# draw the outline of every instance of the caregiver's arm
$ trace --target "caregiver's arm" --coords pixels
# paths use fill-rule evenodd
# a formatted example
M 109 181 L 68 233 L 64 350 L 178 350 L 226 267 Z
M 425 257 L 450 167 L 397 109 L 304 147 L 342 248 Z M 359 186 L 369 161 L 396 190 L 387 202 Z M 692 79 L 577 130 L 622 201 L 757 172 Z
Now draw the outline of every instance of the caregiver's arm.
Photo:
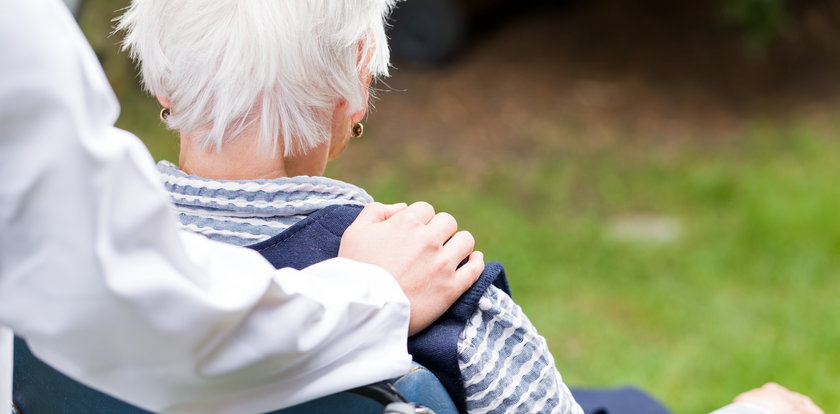
M 179 232 L 148 152 L 135 137 L 112 126 L 119 112 L 116 101 L 93 54 L 72 19 L 58 0 L 29 2 L 0 0 L 0 205 L 0 322 L 16 330 L 42 359 L 83 382 L 151 410 L 186 413 L 260 413 L 350 387 L 397 375 L 408 369 L 407 339 L 410 305 L 398 282 L 420 284 L 417 273 L 393 276 L 378 266 L 337 258 L 302 270 L 276 270 L 255 252 Z M 408 249 L 411 238 L 399 237 L 369 247 L 391 262 L 401 257 L 408 263 L 428 263 L 431 279 L 454 278 L 455 269 L 432 269 L 448 251 Z M 382 216 L 358 226 L 401 225 Z M 470 274 L 447 288 L 456 291 L 469 282 Z M 424 225 L 410 228 L 423 240 Z

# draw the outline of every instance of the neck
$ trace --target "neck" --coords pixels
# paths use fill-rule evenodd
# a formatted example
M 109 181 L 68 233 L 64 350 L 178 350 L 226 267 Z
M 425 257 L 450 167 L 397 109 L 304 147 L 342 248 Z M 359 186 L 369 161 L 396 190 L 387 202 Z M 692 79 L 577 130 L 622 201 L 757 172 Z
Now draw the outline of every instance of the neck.
M 231 140 L 224 143 L 220 152 L 215 147 L 202 148 L 195 133 L 182 133 L 179 161 L 180 168 L 186 173 L 212 179 L 239 180 L 266 179 L 304 175 L 316 176 L 322 175 L 328 158 L 327 150 L 324 146 L 313 148 L 303 155 L 285 156 L 281 139 L 274 152 L 259 149 L 257 134 L 246 130 L 244 133 Z

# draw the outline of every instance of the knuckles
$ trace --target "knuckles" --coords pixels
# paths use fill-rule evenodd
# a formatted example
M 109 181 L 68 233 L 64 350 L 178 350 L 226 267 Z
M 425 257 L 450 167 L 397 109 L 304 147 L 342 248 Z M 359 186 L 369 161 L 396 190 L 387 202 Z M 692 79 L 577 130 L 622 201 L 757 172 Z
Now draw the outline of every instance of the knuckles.
M 423 224 L 424 224 L 421 219 L 419 215 L 412 211 L 408 211 L 403 214 L 399 215 L 399 220 L 402 224 L 412 228 L 418 227 Z
M 440 212 L 436 214 L 437 218 L 445 223 L 446 223 L 446 225 L 455 229 L 457 229 L 457 220 L 450 213 L 444 212 Z
M 408 208 L 432 215 L 434 215 L 435 210 L 432 205 L 427 202 L 423 201 L 419 201 L 411 204 Z
M 428 231 L 424 232 L 422 239 L 423 248 L 435 252 L 439 251 L 442 247 L 442 245 L 435 235 Z
M 438 256 L 434 259 L 433 266 L 435 273 L 445 274 L 454 273 L 455 268 L 449 260 L 440 256 Z M 452 277 L 448 277 L 443 280 L 448 281 Z

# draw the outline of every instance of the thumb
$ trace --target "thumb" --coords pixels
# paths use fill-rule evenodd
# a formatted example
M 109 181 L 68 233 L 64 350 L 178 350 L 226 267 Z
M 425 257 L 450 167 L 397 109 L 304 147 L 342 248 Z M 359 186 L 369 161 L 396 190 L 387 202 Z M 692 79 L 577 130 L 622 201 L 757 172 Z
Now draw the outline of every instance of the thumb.
M 381 205 L 386 209 L 383 220 L 389 219 L 394 215 L 403 209 L 407 208 L 407 203 L 403 202 L 394 204 L 386 205 Z
M 406 203 L 401 203 L 390 205 L 386 205 L 378 202 L 374 202 L 364 207 L 357 218 L 353 223 L 363 223 L 372 224 L 381 222 L 388 219 L 402 209 L 406 208 Z

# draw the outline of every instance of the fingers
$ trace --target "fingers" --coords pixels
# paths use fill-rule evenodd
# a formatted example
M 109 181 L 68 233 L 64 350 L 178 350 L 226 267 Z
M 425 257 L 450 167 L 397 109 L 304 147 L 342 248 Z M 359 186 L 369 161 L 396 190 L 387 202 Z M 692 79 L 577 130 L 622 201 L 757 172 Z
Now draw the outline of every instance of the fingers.
M 393 215 L 407 207 L 407 203 L 402 202 L 388 205 L 383 205 L 385 210 L 384 215 L 384 220 L 390 219 Z
M 386 219 L 387 210 L 386 206 L 377 202 L 366 205 L 353 223 L 375 223 L 383 221 Z
M 435 215 L 434 208 L 428 203 L 420 201 L 422 202 L 415 202 L 404 209 L 394 214 L 394 218 L 400 218 L 422 224 L 428 224 Z
M 795 406 L 798 412 L 805 414 L 824 414 L 822 410 L 808 397 L 802 394 L 796 392 L 776 383 L 771 382 L 764 385 L 763 388 L 786 395 L 791 404 Z
M 406 208 L 406 203 L 400 203 L 389 205 L 381 204 L 383 203 L 374 202 L 364 207 L 355 221 L 358 223 L 376 223 L 384 221 L 388 219 L 398 212 Z
M 429 229 L 433 235 L 434 239 L 442 245 L 453 236 L 453 235 L 457 230 L 457 222 L 453 216 L 448 213 L 442 212 L 437 214 L 429 221 L 428 226 Z M 466 253 L 465 255 L 460 258 L 466 257 Z
M 767 409 L 771 412 L 798 414 L 825 414 L 809 397 L 790 390 L 776 383 L 767 383 L 761 387 L 744 393 L 735 398 L 735 402 L 740 402 L 752 404 Z
M 455 278 L 457 282 L 464 291 L 474 284 L 478 279 L 482 272 L 484 271 L 485 265 L 483 253 L 479 251 L 473 251 L 470 255 L 466 263 L 456 270 L 455 274 Z
M 760 387 L 773 392 L 782 392 L 787 393 L 790 391 L 785 387 L 780 385 L 780 384 L 773 382 L 769 382 Z
M 475 245 L 475 240 L 469 231 L 460 231 L 451 237 L 443 246 L 443 252 L 448 262 L 456 265 L 473 252 Z
M 809 397 L 802 395 L 802 400 L 801 404 L 803 408 L 805 413 L 812 414 L 824 414 L 824 411 L 815 404 Z
M 763 387 L 785 393 L 793 406 L 797 409 L 797 413 L 806 414 L 824 414 L 823 410 L 818 407 L 810 398 L 802 394 L 790 390 L 785 387 L 775 383 L 768 383 Z

